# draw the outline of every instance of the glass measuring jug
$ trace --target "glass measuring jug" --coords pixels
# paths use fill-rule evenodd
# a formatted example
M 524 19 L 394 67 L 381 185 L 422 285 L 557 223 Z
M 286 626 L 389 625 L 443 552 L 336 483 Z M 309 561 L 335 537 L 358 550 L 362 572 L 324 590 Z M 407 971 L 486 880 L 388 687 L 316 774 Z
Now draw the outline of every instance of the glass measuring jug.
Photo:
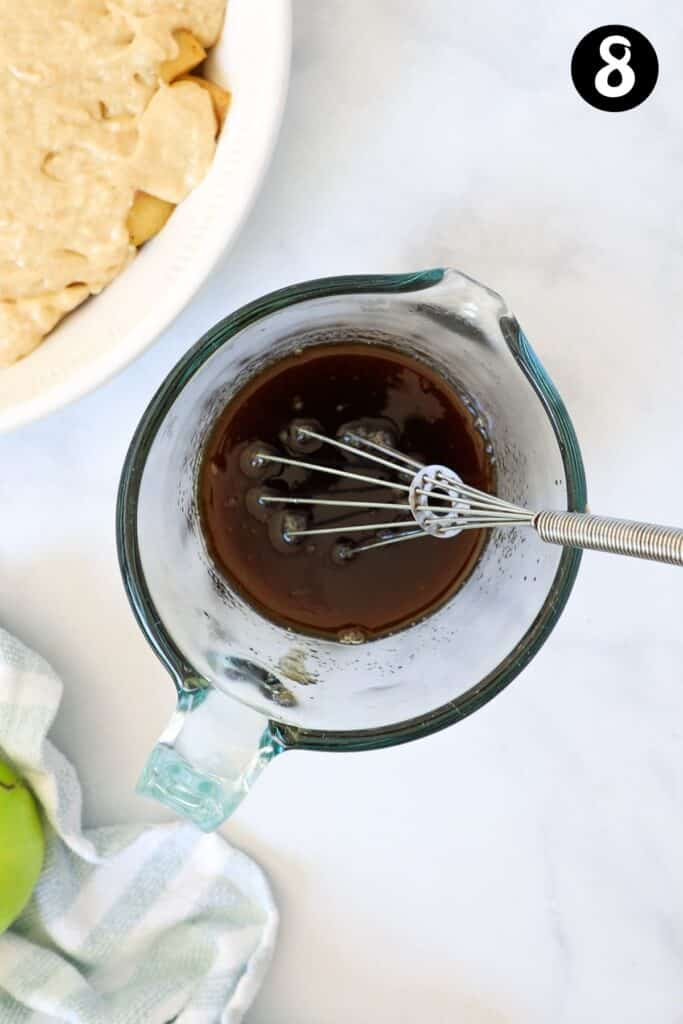
M 263 618 L 216 570 L 208 556 L 200 527 L 195 487 L 203 448 L 215 420 L 232 396 L 268 364 L 307 346 L 346 341 L 404 350 L 436 370 L 468 405 L 494 459 L 499 495 L 527 507 L 584 511 L 586 502 L 584 471 L 575 433 L 560 397 L 501 297 L 458 271 L 437 269 L 408 275 L 322 279 L 285 289 L 243 307 L 210 330 L 173 370 L 150 403 L 131 443 L 121 478 L 117 517 L 119 557 L 125 586 L 139 624 L 169 672 L 177 692 L 177 710 L 147 762 L 139 788 L 208 830 L 217 827 L 242 799 L 263 767 L 276 755 L 289 749 L 362 750 L 412 740 L 460 720 L 492 698 L 520 672 L 548 637 L 570 593 L 580 560 L 579 551 L 552 547 L 514 527 L 493 531 L 476 567 L 452 599 L 429 616 L 395 634 L 363 643 L 334 642 L 302 634 Z

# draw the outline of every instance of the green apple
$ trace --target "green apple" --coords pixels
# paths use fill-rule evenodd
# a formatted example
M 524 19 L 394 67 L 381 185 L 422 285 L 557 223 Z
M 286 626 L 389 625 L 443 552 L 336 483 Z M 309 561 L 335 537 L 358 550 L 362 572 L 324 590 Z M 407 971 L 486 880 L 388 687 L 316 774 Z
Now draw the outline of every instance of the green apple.
M 6 929 L 20 913 L 28 901 L 41 871 L 44 854 L 44 837 L 40 814 L 35 798 L 28 787 L 8 764 L 0 761 L 0 934 Z

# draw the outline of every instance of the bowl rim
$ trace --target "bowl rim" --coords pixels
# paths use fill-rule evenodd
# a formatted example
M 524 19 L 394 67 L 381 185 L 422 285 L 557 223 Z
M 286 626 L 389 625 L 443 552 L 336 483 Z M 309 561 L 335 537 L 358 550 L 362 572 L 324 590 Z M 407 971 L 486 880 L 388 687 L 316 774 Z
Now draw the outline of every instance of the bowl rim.
M 254 158 L 255 170 L 248 189 L 242 195 L 240 209 L 229 233 L 223 236 L 218 232 L 207 241 L 194 261 L 192 272 L 183 276 L 183 284 L 164 294 L 164 303 L 158 303 L 152 316 L 147 315 L 142 323 L 128 331 L 121 343 L 105 353 L 92 364 L 68 375 L 62 384 L 0 410 L 0 435 L 41 419 L 90 393 L 121 372 L 157 340 L 195 296 L 221 258 L 238 237 L 254 205 L 270 163 L 277 140 L 284 112 L 290 74 L 292 46 L 292 0 L 269 1 L 270 38 L 274 41 L 269 49 L 267 82 L 273 101 L 265 106 L 270 116 L 261 120 Z M 92 296 L 89 301 L 97 301 L 97 296 Z
M 198 676 L 166 630 L 147 589 L 141 562 L 137 532 L 137 502 L 147 454 L 170 407 L 189 380 L 215 352 L 248 325 L 287 306 L 344 293 L 392 293 L 423 290 L 440 283 L 447 272 L 443 267 L 409 274 L 341 276 L 311 280 L 270 293 L 242 307 L 212 327 L 188 350 L 161 384 L 141 418 L 124 461 L 117 498 L 116 527 L 118 560 L 127 596 L 140 628 L 181 692 L 184 681 Z M 467 691 L 431 712 L 380 728 L 356 730 L 310 730 L 270 721 L 269 730 L 284 747 L 325 751 L 357 751 L 394 745 L 429 735 L 467 717 L 487 703 L 515 679 L 544 644 L 559 619 L 573 587 L 582 556 L 581 550 L 564 548 L 549 592 L 533 623 L 503 661 Z M 514 317 L 504 315 L 499 321 L 505 342 L 544 408 L 557 439 L 565 471 L 569 511 L 585 511 L 587 503 L 585 472 L 576 432 L 562 399 Z

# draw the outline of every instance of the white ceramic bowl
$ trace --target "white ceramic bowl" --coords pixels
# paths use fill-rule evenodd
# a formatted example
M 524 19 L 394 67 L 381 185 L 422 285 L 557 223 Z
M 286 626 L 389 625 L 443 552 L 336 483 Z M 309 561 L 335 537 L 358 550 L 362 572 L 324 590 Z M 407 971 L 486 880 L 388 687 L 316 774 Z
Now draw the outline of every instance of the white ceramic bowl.
M 37 350 L 19 363 L 0 371 L 0 433 L 49 413 L 100 385 L 147 348 L 193 296 L 227 246 L 235 239 L 256 197 L 277 136 L 287 90 L 291 47 L 291 0 L 229 0 L 223 36 L 210 55 L 209 75 L 232 92 L 232 103 L 211 170 L 200 186 L 179 206 L 162 232 L 141 250 L 128 268 L 106 289 L 67 317 Z

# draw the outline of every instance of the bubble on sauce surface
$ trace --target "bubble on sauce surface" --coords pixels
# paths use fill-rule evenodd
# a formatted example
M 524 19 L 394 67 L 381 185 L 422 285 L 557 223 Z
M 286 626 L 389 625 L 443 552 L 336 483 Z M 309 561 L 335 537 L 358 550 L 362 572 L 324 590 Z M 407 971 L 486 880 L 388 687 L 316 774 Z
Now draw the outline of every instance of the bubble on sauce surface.
M 319 421 L 311 418 L 296 418 L 290 422 L 286 428 L 280 433 L 280 440 L 287 450 L 293 455 L 312 454 L 320 450 L 323 446 L 323 442 L 313 437 L 308 436 L 305 431 L 323 434 L 323 428 Z
M 331 560 L 336 565 L 346 565 L 354 556 L 355 550 L 353 541 L 341 537 L 334 545 L 331 550 Z
M 336 433 L 337 439 L 345 443 L 363 450 L 363 446 L 358 443 L 354 438 L 360 438 L 392 449 L 397 447 L 399 431 L 395 423 L 387 417 L 363 417 L 343 423 Z M 354 461 L 358 461 L 359 457 L 347 452 L 347 457 Z
M 299 551 L 300 538 L 296 536 L 296 531 L 307 529 L 309 520 L 305 513 L 292 511 L 287 509 L 279 509 L 268 519 L 268 535 L 271 545 L 276 551 L 288 555 L 295 554 Z
M 365 643 L 368 638 L 367 633 L 359 627 L 346 627 L 338 632 L 337 637 L 338 642 L 347 645 L 357 645 Z
M 245 506 L 250 516 L 263 523 L 267 522 L 277 510 L 277 505 L 273 503 L 261 500 L 265 497 L 278 497 L 280 496 L 274 488 L 266 487 L 255 487 L 249 489 L 245 496 Z
M 274 447 L 258 440 L 246 446 L 240 454 L 239 463 L 241 472 L 250 479 L 261 480 L 277 475 L 281 468 L 279 464 L 262 457 L 265 456 L 277 456 L 278 454 Z

